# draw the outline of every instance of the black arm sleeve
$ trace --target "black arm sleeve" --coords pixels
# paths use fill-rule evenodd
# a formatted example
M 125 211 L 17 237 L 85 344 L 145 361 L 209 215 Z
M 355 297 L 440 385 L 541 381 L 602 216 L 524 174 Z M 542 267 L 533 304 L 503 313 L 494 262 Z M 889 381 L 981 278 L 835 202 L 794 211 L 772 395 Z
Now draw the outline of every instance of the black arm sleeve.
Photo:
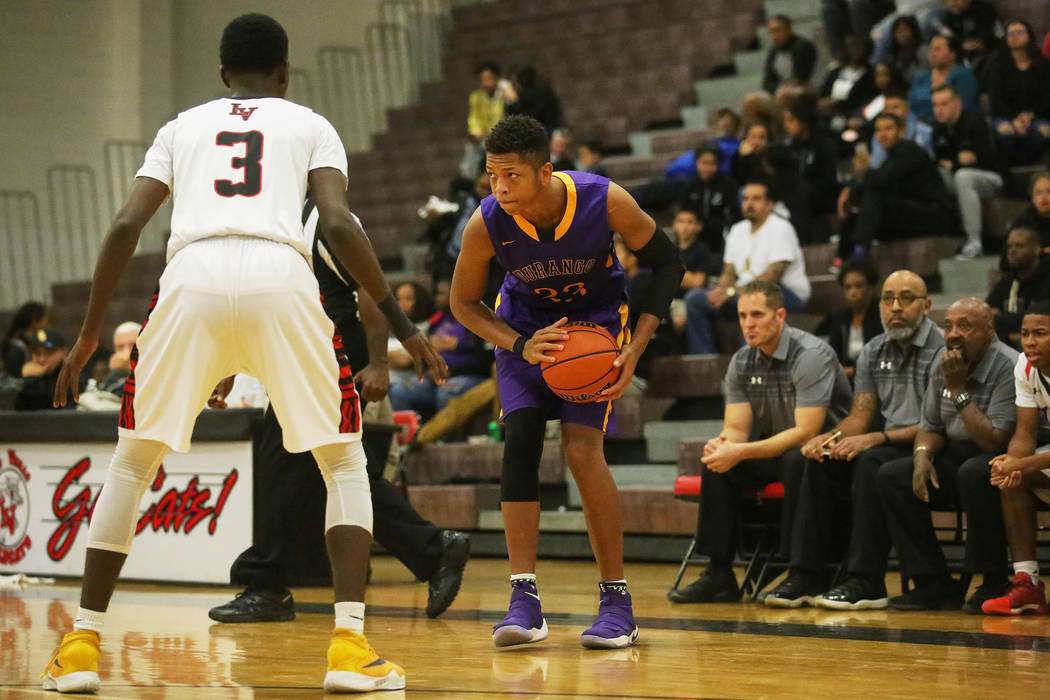
M 648 242 L 634 253 L 642 266 L 652 269 L 652 283 L 645 298 L 637 301 L 638 314 L 649 313 L 660 319 L 664 318 L 669 310 L 670 304 L 683 279 L 685 268 L 678 249 L 661 229 L 657 228 Z

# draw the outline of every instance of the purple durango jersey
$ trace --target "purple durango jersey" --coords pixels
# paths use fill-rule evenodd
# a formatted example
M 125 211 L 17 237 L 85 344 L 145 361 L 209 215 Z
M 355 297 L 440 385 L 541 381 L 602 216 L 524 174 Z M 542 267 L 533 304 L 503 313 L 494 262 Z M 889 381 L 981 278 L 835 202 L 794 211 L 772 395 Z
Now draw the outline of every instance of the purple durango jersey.
M 617 305 L 624 298 L 625 286 L 623 270 L 613 251 L 607 208 L 608 178 L 575 171 L 553 172 L 567 187 L 567 201 L 564 216 L 555 229 L 553 242 L 542 242 L 534 226 L 524 218 L 507 214 L 491 194 L 480 204 L 484 221 L 498 261 L 508 271 L 499 292 L 502 298 L 510 296 L 534 308 L 562 311 L 576 311 Z

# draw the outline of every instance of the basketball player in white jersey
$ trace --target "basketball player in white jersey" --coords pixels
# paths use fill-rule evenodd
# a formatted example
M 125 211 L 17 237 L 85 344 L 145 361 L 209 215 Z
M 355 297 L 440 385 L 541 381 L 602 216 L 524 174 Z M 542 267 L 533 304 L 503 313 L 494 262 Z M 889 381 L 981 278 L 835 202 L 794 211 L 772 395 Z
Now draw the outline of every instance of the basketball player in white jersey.
M 142 229 L 170 193 L 174 200 L 166 267 L 132 358 L 132 372 L 124 388 L 117 447 L 91 520 L 80 605 L 74 625 L 44 672 L 44 688 L 68 692 L 90 692 L 98 689 L 97 663 L 103 618 L 132 540 L 140 499 L 167 450 L 188 451 L 194 420 L 220 379 L 242 371 L 259 378 L 268 389 L 289 452 L 312 451 L 327 486 L 326 535 L 335 595 L 335 631 L 329 648 L 325 690 L 354 692 L 404 688 L 404 670 L 378 657 L 363 635 L 365 578 L 371 537 L 372 515 L 357 395 L 339 337 L 322 308 L 299 213 L 308 188 L 313 193 L 329 248 L 379 305 L 421 374 L 424 361 L 438 378 L 448 376 L 445 364 L 398 308 L 368 241 L 346 206 L 347 160 L 337 133 L 323 117 L 283 99 L 288 85 L 287 35 L 271 17 L 255 14 L 236 18 L 225 28 L 220 46 L 221 76 L 232 95 L 188 110 L 161 128 L 101 249 L 83 328 L 60 373 L 54 405 L 64 404 L 68 392 L 96 347 L 103 314 Z

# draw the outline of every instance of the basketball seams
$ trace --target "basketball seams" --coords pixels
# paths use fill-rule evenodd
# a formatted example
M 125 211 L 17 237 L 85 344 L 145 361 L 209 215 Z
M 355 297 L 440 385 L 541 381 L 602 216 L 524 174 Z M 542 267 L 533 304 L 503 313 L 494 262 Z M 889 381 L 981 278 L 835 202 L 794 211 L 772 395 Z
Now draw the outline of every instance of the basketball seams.
M 619 354 L 619 349 L 610 349 L 608 350 L 601 350 L 573 356 L 564 360 L 559 360 L 546 366 L 541 369 L 541 373 L 543 373 L 558 366 L 592 356 L 613 353 Z

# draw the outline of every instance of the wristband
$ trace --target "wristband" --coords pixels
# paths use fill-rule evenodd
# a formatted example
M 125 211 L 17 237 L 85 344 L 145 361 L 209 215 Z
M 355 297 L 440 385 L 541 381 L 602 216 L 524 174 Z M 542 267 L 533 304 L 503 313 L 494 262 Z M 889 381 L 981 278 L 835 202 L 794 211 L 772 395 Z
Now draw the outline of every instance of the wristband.
M 389 292 L 381 301 L 377 302 L 377 306 L 387 319 L 390 324 L 391 330 L 399 341 L 403 341 L 419 332 L 419 331 L 400 308 L 392 292 Z
M 891 443 L 891 441 L 887 433 L 883 430 L 881 433 L 884 439 L 886 445 Z
M 519 336 L 515 341 L 512 347 L 512 352 L 519 356 L 523 356 L 525 346 L 527 341 L 524 336 Z

